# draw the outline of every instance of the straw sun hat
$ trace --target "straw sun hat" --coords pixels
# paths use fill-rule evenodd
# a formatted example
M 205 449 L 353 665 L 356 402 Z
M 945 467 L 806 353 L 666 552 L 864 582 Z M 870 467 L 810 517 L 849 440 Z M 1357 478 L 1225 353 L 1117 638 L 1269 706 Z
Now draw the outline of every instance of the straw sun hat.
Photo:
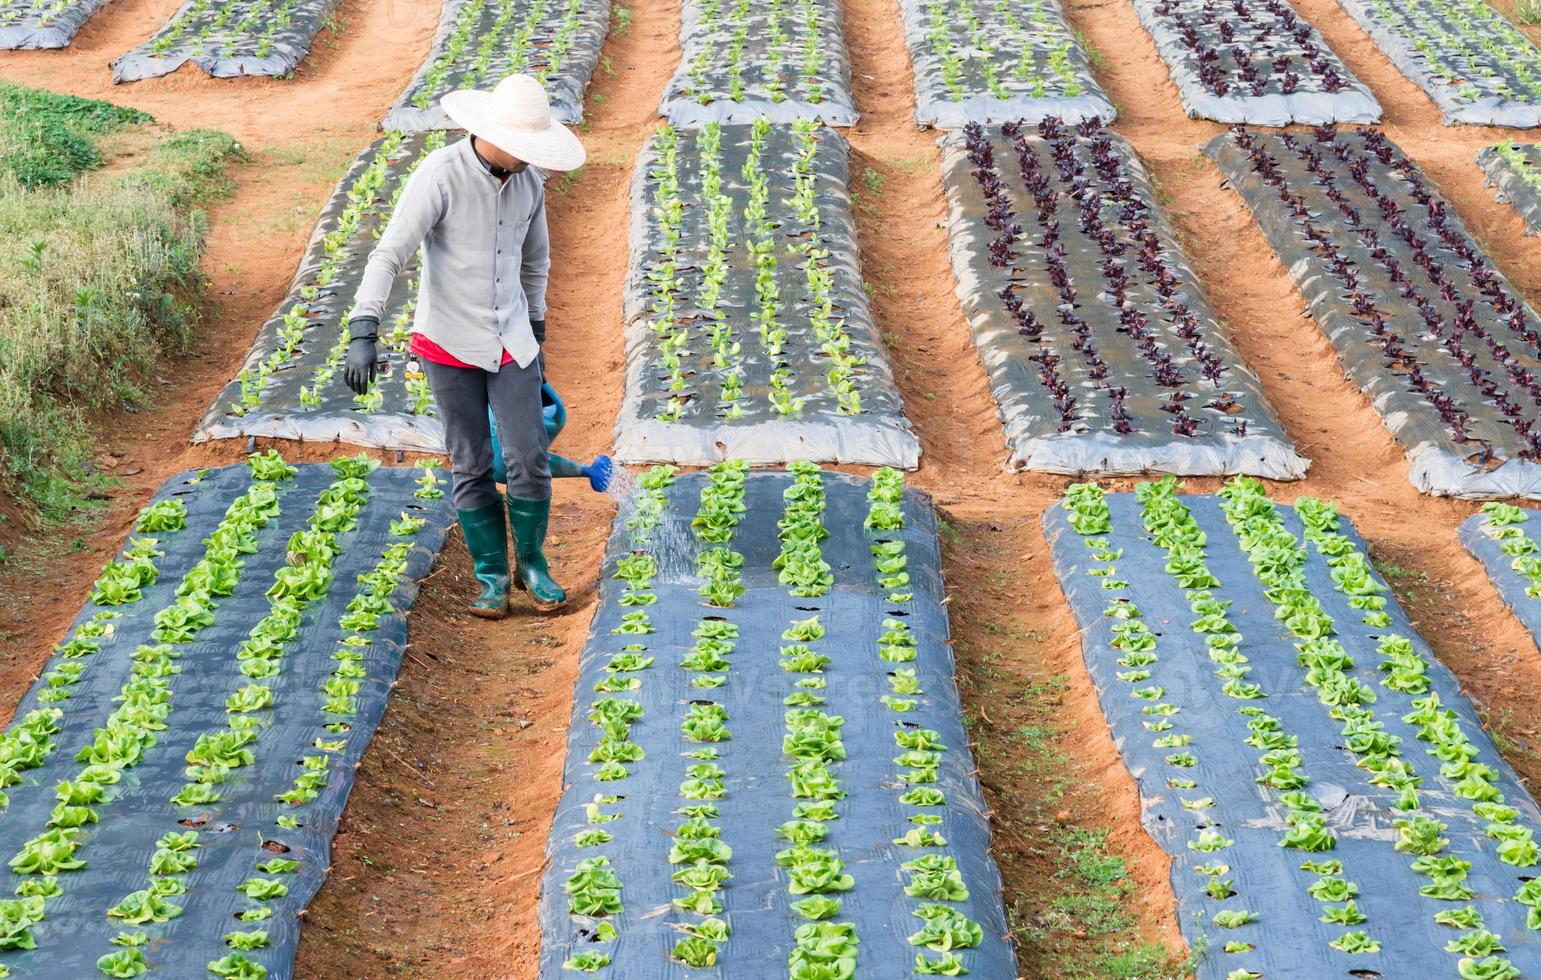
M 447 93 L 440 101 L 445 113 L 465 130 L 517 158 L 544 170 L 553 171 L 573 171 L 585 163 L 586 151 L 576 135 L 554 119 L 548 98 L 539 81 L 530 75 L 512 74 L 501 80 L 493 91 L 462 89 Z

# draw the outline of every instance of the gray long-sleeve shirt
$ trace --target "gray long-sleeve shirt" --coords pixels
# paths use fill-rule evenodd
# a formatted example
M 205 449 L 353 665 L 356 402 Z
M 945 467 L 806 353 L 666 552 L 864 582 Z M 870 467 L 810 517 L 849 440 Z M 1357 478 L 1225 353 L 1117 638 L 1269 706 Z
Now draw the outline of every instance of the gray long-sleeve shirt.
M 469 137 L 426 155 L 405 184 L 389 222 L 368 261 L 356 294 L 352 316 L 381 316 L 394 279 L 421 245 L 422 269 L 413 330 L 467 364 L 497 372 L 505 349 L 523 369 L 540 353 L 529 320 L 545 318 L 549 252 L 542 174 L 531 166 L 502 180 L 490 173 L 475 154 Z

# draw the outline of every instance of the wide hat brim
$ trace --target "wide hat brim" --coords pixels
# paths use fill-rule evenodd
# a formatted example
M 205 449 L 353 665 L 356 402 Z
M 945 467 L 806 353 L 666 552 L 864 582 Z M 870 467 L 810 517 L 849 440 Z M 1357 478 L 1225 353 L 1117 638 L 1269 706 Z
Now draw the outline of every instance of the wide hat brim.
M 441 105 L 447 115 L 463 129 L 521 160 L 544 170 L 563 172 L 576 170 L 586 162 L 586 150 L 577 136 L 566 127 L 552 119 L 546 126 L 533 127 L 516 125 L 506 117 L 499 101 L 492 92 L 465 89 L 452 91 L 441 98 Z

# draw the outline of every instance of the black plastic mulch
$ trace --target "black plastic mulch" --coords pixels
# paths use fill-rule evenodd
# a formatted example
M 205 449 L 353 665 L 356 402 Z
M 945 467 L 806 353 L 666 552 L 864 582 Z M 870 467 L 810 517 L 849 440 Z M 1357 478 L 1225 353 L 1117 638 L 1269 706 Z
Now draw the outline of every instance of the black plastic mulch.
M 1495 188 L 1495 195 L 1499 201 L 1510 204 L 1521 216 L 1530 235 L 1541 235 L 1541 144 L 1510 143 L 1481 150 L 1476 158 L 1486 174 L 1487 183 Z
M 905 38 L 914 69 L 917 125 L 956 129 L 972 121 L 984 124 L 1023 121 L 1034 124 L 1049 116 L 1074 124 L 1090 118 L 1112 123 L 1117 111 L 1094 77 L 1086 50 L 1067 24 L 1059 0 L 1036 0 L 1030 5 L 1014 5 L 985 0 L 967 0 L 943 5 L 946 13 L 937 38 L 931 17 L 940 0 L 900 0 Z
M 778 124 L 811 119 L 833 126 L 853 126 L 858 117 L 850 87 L 850 61 L 843 34 L 843 8 L 834 0 L 788 0 L 784 4 L 748 4 L 741 50 L 734 54 L 740 27 L 731 17 L 739 5 L 732 0 L 710 4 L 701 0 L 684 0 L 680 16 L 680 64 L 662 96 L 659 113 L 671 122 L 688 127 L 706 122 L 745 123 L 764 117 Z M 717 10 L 713 23 L 706 20 L 709 9 Z M 781 35 L 780 44 L 772 43 L 777 29 Z
M 1215 3 L 1208 0 L 1136 0 L 1134 8 L 1168 68 L 1188 115 L 1224 122 L 1276 126 L 1292 124 L 1371 123 L 1379 122 L 1382 109 L 1368 87 L 1351 72 L 1312 25 L 1299 16 L 1287 0 L 1268 0 L 1257 4 Z
M 440 107 L 439 98 L 456 88 L 490 89 L 511 72 L 531 73 L 541 80 L 550 99 L 555 119 L 570 125 L 583 121 L 584 92 L 597 65 L 608 29 L 611 11 L 609 0 L 449 0 L 443 6 L 439 25 L 427 58 L 381 122 L 382 130 L 458 129 Z M 454 57 L 447 70 L 441 70 L 444 59 Z M 511 18 L 505 8 L 515 7 Z
M 1298 479 L 1306 469 L 1267 403 L 1262 385 L 1236 354 L 1156 198 L 1155 190 L 1130 144 L 1110 130 L 1052 127 L 1049 138 L 1023 127 L 1015 139 L 1001 128 L 949 134 L 941 140 L 950 250 L 957 289 L 1006 431 L 1011 468 L 1074 474 L 1165 472 L 1214 475 L 1244 472 L 1275 479 Z M 1123 280 L 1121 297 L 1110 274 Z M 987 147 L 989 167 L 979 164 Z
M 406 379 L 406 348 L 416 296 L 418 265 L 415 257 L 396 279 L 381 317 L 380 372 L 374 387 L 382 399 L 379 410 L 363 411 L 342 377 L 339 343 L 346 335 L 346 317 L 372 250 L 391 215 L 391 206 L 401 185 L 430 147 L 459 138 L 459 134 L 441 132 L 415 135 L 387 134 L 370 145 L 354 161 L 323 208 L 286 297 L 258 333 L 242 371 L 254 371 L 283 345 L 284 317 L 297 307 L 304 308 L 304 334 L 298 350 L 264 381 L 256 406 L 245 406 L 240 376 L 222 388 L 192 436 L 194 441 L 259 436 L 319 442 L 338 440 L 353 445 L 432 452 L 443 451 L 443 430 L 431 398 L 421 412 Z M 333 234 L 349 202 L 349 192 L 383 152 L 388 160 L 383 183 L 368 194 L 368 204 L 356 227 L 341 243 L 336 270 L 327 284 L 320 283 L 327 236 Z M 316 373 L 330 361 L 338 367 L 329 380 L 319 384 Z M 304 404 L 301 391 L 314 388 L 319 397 L 318 404 Z M 305 298 L 309 289 L 315 289 L 314 299 Z
M 300 0 L 287 4 L 274 0 L 186 0 L 154 35 L 112 62 L 113 81 L 123 83 L 170 74 L 189 63 L 216 77 L 260 76 L 283 77 L 291 74 L 308 53 L 315 36 L 327 25 L 341 0 Z
M 777 666 L 782 632 L 791 621 L 817 615 L 828 635 L 808 645 L 830 656 L 824 711 L 841 713 L 847 758 L 835 765 L 846 793 L 823 846 L 836 849 L 856 884 L 839 895 L 844 909 L 833 921 L 855 923 L 859 943 L 857 976 L 909 978 L 918 949 L 906 940 L 923 924 L 913 913 L 922 902 L 903 893 L 908 876 L 899 865 L 924 851 L 890 842 L 913 828 L 897 798 L 908 787 L 896 779 L 894 732 L 902 727 L 933 729 L 946 745 L 935 786 L 947 795 L 940 830 L 970 892 L 966 901 L 947 903 L 984 927 L 981 946 L 959 950 L 972 977 L 1016 977 L 996 868 L 989 854 L 989 822 L 976 779 L 954 681 L 934 513 L 926 496 L 909 491 L 902 502 L 912 599 L 901 607 L 918 641 L 917 659 L 901 665 L 879 659 L 876 646 L 883 619 L 896 613 L 877 584 L 868 543 L 894 534 L 865 531 L 867 481 L 831 472 L 823 475 L 826 497 L 824 559 L 834 568 L 835 586 L 823 598 L 793 598 L 771 568 L 788 474 L 757 472 L 748 477 L 744 513 L 731 547 L 743 554 L 745 594 L 726 610 L 704 606 L 698 594 L 691 520 L 705 477 L 700 473 L 677 478 L 648 551 L 657 558 L 656 604 L 645 608 L 657 632 L 647 635 L 613 634 L 625 613 L 615 563 L 633 547 L 620 515 L 606 552 L 597 612 L 579 665 L 562 798 L 548 840 L 549 865 L 541 891 L 541 978 L 578 977 L 560 965 L 576 952 L 603 951 L 613 959 L 599 975 L 614 978 L 785 977 L 795 929 L 806 922 L 791 911 L 787 880 L 773 856 L 788 845 L 773 832 L 793 810 L 781 747 L 783 698 L 798 678 Z M 731 739 L 715 744 L 726 776 L 718 823 L 732 852 L 731 878 L 718 893 L 731 929 L 715 967 L 691 970 L 668 957 L 684 926 L 701 918 L 670 907 L 687 890 L 671 881 L 669 854 L 689 752 L 703 746 L 682 740 L 678 723 L 691 700 L 713 700 L 727 707 Z M 640 688 L 618 695 L 645 705 L 629 736 L 647 751 L 625 779 L 600 782 L 587 758 L 602 733 L 588 718 L 609 658 L 631 642 L 641 642 L 656 662 L 638 673 Z M 591 941 L 597 920 L 570 916 L 563 886 L 580 860 L 606 856 L 622 883 L 623 913 L 607 917 L 620 938 L 602 945 Z M 723 687 L 694 689 L 678 661 L 693 645 L 692 630 L 702 618 L 714 615 L 739 626 L 739 635 Z M 891 691 L 886 674 L 895 667 L 915 668 L 924 694 L 913 711 L 892 712 L 878 699 Z M 597 809 L 620 817 L 601 825 L 588 821 L 587 804 L 612 793 L 622 799 Z M 577 847 L 577 834 L 598 827 L 615 839 L 598 847 Z
M 1528 128 L 1541 125 L 1541 51 L 1494 7 L 1470 0 L 1447 3 L 1414 0 L 1392 4 L 1382 0 L 1339 0 L 1339 4 L 1405 76 L 1423 89 L 1441 110 L 1446 125 L 1467 124 Z
M 247 954 L 276 978 L 290 977 L 303 912 L 327 876 L 331 843 L 362 756 L 382 715 L 405 649 L 409 609 L 454 517 L 447 500 L 416 499 L 417 468 L 380 468 L 370 475 L 368 497 L 355 530 L 340 534 L 332 587 L 324 599 L 312 601 L 271 685 L 275 704 L 252 715 L 261 724 L 254 764 L 231 771 L 218 804 L 182 807 L 168 802 L 184 784 L 184 757 L 200 736 L 226 728 L 226 698 L 249 680 L 238 671 L 237 646 L 270 608 L 264 594 L 286 562 L 286 541 L 306 524 L 318 496 L 337 476 L 328 465 L 304 465 L 294 477 L 277 484 L 281 514 L 258 533 L 258 552 L 248 556 L 235 594 L 218 600 L 217 618 L 188 644 L 180 644 L 168 728 L 98 806 L 102 822 L 83 828 L 77 857 L 87 860 L 85 869 L 59 874 L 62 896 L 47 900 L 45 921 L 31 928 L 37 949 L 0 953 L 0 962 L 18 976 L 84 979 L 99 976 L 96 960 L 121 948 L 108 942 L 123 929 L 140 929 L 151 937 L 144 949 L 151 976 L 204 977 L 206 964 L 232 952 L 221 938 L 232 930 L 267 929 L 271 945 Z M 44 766 L 24 771 L 0 819 L 6 857 L 43 829 L 56 802 L 54 787 L 83 767 L 74 756 L 115 707 L 113 698 L 129 677 L 130 651 L 151 640 L 152 616 L 171 602 L 184 573 L 205 551 L 201 540 L 219 524 L 229 504 L 253 483 L 244 464 L 173 477 L 152 500 L 181 499 L 189 509 L 186 528 L 159 535 L 161 577 L 133 604 L 116 606 L 115 634 L 89 659 L 88 668 L 66 703 L 55 750 Z M 366 671 L 346 733 L 325 732 L 321 687 L 333 668 L 332 654 L 345 634 L 338 622 L 358 588 L 356 577 L 374 568 L 387 544 L 411 540 L 408 567 L 391 600 L 397 612 L 382 618 L 364 650 Z M 105 915 L 110 907 L 149 882 L 148 865 L 158 837 L 191 828 L 199 831 L 198 867 L 182 876 L 189 891 L 171 899 L 185 910 L 167 923 L 131 926 Z M 328 781 L 314 801 L 294 807 L 274 799 L 301 773 L 300 758 L 318 754 L 315 739 L 344 740 L 344 748 L 329 752 Z M 279 856 L 301 862 L 293 873 L 272 875 L 288 886 L 287 896 L 259 903 L 235 890 L 263 862 Z M 406 511 L 428 521 L 411 539 L 390 535 L 389 523 Z M 16 719 L 38 706 L 47 681 L 38 681 L 17 706 Z M 242 923 L 235 914 L 262 904 L 273 910 L 267 920 Z M 89 602 L 75 622 L 84 622 L 103 608 Z M 295 830 L 276 823 L 285 815 L 299 821 Z M 8 890 L 30 877 L 13 874 Z
M 54 49 L 68 46 L 85 22 L 106 4 L 107 0 L 73 0 L 64 4 L 61 9 L 46 12 L 53 5 L 42 0 L 9 0 L 0 9 L 0 50 L 37 49 Z
M 1336 348 L 1349 378 L 1365 393 L 1409 458 L 1411 480 L 1421 492 L 1469 498 L 1541 495 L 1541 320 L 1419 169 L 1378 131 L 1328 131 L 1288 134 L 1236 131 L 1214 138 L 1205 150 L 1248 207 L 1307 303 L 1309 313 Z
M 1411 870 L 1415 855 L 1395 850 L 1396 791 L 1370 784 L 1370 775 L 1344 747 L 1339 724 L 1305 681 L 1294 637 L 1277 618 L 1214 496 L 1182 496 L 1207 538 L 1207 567 L 1221 582 L 1213 598 L 1233 603 L 1227 614 L 1244 639 L 1239 648 L 1267 696 L 1251 702 L 1224 697 L 1185 595 L 1167 568 L 1168 552 L 1149 539 L 1134 494 L 1107 494 L 1113 532 L 1100 536 L 1120 555 L 1113 564 L 1126 590 L 1108 591 L 1092 572 L 1106 567 L 1070 525 L 1063 503 L 1050 508 L 1043 519 L 1056 573 L 1082 630 L 1082 652 L 1119 752 L 1140 789 L 1143 827 L 1170 856 L 1181 931 L 1199 955 L 1198 977 L 1215 980 L 1243 968 L 1268 976 L 1312 978 L 1456 976 L 1459 956 L 1443 949 L 1461 930 L 1436 924 L 1433 915 L 1465 905 L 1418 895 L 1430 879 Z M 1467 880 L 1487 929 L 1500 935 L 1509 959 L 1525 977 L 1541 972 L 1541 933 L 1526 927 L 1527 908 L 1510 898 L 1535 871 L 1500 863 L 1484 826 L 1403 717 L 1415 697 L 1382 686 L 1377 635 L 1394 632 L 1408 638 L 1428 665 L 1428 683 L 1478 750 L 1477 760 L 1498 769 L 1498 787 L 1525 827 L 1541 828 L 1541 811 L 1487 735 L 1454 675 L 1438 661 L 1394 599 L 1387 606 L 1391 623 L 1379 631 L 1360 625 L 1361 616 L 1333 586 L 1329 568 L 1312 546 L 1307 575 L 1311 590 L 1338 625 L 1338 639 L 1356 664 L 1349 674 L 1375 689 L 1374 717 L 1401 740 L 1401 754 L 1421 777 L 1421 812 L 1447 824 L 1444 852 L 1473 862 Z M 1329 852 L 1312 853 L 1279 846 L 1287 812 L 1276 791 L 1258 785 L 1260 749 L 1244 744 L 1250 734 L 1241 705 L 1255 705 L 1278 719 L 1297 741 L 1310 794 L 1321 803 L 1338 845 Z M 1161 701 L 1178 707 L 1173 731 L 1191 735 L 1196 765 L 1179 771 L 1166 761 L 1170 748 L 1155 748 L 1147 700 L 1130 695 L 1138 685 L 1119 678 L 1121 653 L 1111 645 L 1117 620 L 1103 614 L 1113 596 L 1132 602 L 1158 637 L 1158 661 L 1145 684 L 1162 688 Z M 1341 859 L 1344 877 L 1358 885 L 1357 905 L 1368 921 L 1352 927 L 1321 922 L 1326 904 L 1307 893 L 1318 876 L 1299 867 L 1306 860 Z M 1209 897 L 1198 866 L 1223 861 L 1236 894 L 1222 901 Z M 1351 928 L 1365 931 L 1382 945 L 1379 953 L 1344 953 L 1328 945 Z M 1218 928 L 1211 919 L 1221 909 L 1257 912 L 1258 921 L 1236 928 Z M 1200 830 L 1208 828 L 1235 842 L 1214 853 L 1193 849 Z M 1299 539 L 1303 529 L 1291 508 L 1280 506 L 1288 529 Z M 1166 782 L 1176 772 L 1198 783 L 1190 790 L 1173 790 Z M 1365 544 L 1345 518 L 1340 529 L 1363 551 Z M 1213 799 L 1208 809 L 1186 809 L 1183 800 Z M 1226 942 L 1241 942 L 1254 948 L 1226 954 Z
M 767 217 L 775 226 L 775 277 L 780 310 L 775 323 L 788 333 L 781 354 L 772 358 L 753 317 L 759 306 L 746 210 L 751 188 L 741 172 L 751 146 L 751 125 L 721 127 L 721 192 L 734 201 L 728 220 L 727 276 L 717 305 L 741 349 L 727 368 L 715 364 L 702 313 L 703 269 L 712 243 L 708 209 L 703 204 L 698 130 L 678 131 L 677 168 L 680 199 L 686 202 L 677 246 L 667 243 L 658 216 L 656 169 L 660 159 L 656 140 L 643 148 L 632 172 L 629 268 L 624 290 L 627 365 L 626 388 L 614 435 L 617 460 L 702 465 L 740 457 L 758 465 L 795 460 L 834 461 L 913 468 L 921 455 L 876 327 L 861 275 L 849 186 L 848 142 L 827 127 L 816 130 L 817 149 L 811 162 L 819 224 L 816 230 L 793 207 L 794 166 L 803 150 L 789 127 L 772 126 L 759 162 L 769 184 Z M 844 412 L 828 378 L 829 362 L 809 314 L 812 304 L 803 255 L 795 250 L 815 230 L 828 254 L 833 312 L 863 363 L 853 370 L 861 411 Z M 678 265 L 675 316 L 691 333 L 682 355 L 685 390 L 671 390 L 662 337 L 654 328 L 653 273 L 671 253 Z M 788 372 L 787 388 L 804 402 L 800 412 L 777 413 L 769 397 L 771 375 L 779 369 Z M 727 417 L 723 383 L 734 368 L 741 373 L 743 393 L 737 417 Z M 663 417 L 676 394 L 687 400 L 678 421 Z
M 1487 528 L 1487 516 L 1480 513 L 1463 522 L 1459 530 L 1459 538 L 1464 548 L 1479 561 L 1504 603 L 1530 632 L 1537 643 L 1541 647 L 1541 597 L 1528 595 L 1528 590 L 1532 588 L 1531 581 L 1514 567 L 1516 557 L 1504 553 L 1501 541 L 1490 534 Z M 1541 522 L 1532 525 L 1528 520 L 1519 525 L 1527 539 L 1541 543 Z M 1534 512 L 1527 510 L 1525 514 L 1533 516 Z

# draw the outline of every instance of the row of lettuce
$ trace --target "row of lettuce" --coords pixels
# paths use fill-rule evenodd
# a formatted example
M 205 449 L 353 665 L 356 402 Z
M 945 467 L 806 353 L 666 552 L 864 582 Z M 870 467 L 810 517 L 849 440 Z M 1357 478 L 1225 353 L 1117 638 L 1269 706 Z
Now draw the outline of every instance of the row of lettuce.
M 154 812 L 160 802 L 137 799 L 153 781 L 136 769 L 176 769 L 166 751 L 193 738 L 174 711 L 185 677 L 230 676 L 221 725 L 198 733 L 182 760 L 184 783 L 163 803 L 168 825 L 153 846 L 137 887 L 100 911 L 122 927 L 95 964 L 103 975 L 134 977 L 152 968 L 145 948 L 202 893 L 189 891 L 210 841 L 206 829 L 229 797 L 245 799 L 257 790 L 259 754 L 283 749 L 264 736 L 282 717 L 284 730 L 313 733 L 291 781 L 266 788 L 281 807 L 275 823 L 250 843 L 250 874 L 234 886 L 244 901 L 236 927 L 222 937 L 229 952 L 206 965 L 210 975 L 237 978 L 265 978 L 269 969 L 250 955 L 269 946 L 269 924 L 301 866 L 282 839 L 314 818 L 308 808 L 338 776 L 334 761 L 348 746 L 375 629 L 397 610 L 392 597 L 405 578 L 412 541 L 428 518 L 404 511 L 390 523 L 388 542 L 356 584 L 330 634 L 337 638 L 329 672 L 314 679 L 314 715 L 301 703 L 282 703 L 284 660 L 302 640 L 315 611 L 340 584 L 334 572 L 370 499 L 370 474 L 379 463 L 364 456 L 334 459 L 331 480 L 317 495 L 302 525 L 280 544 L 267 529 L 279 523 L 297 470 L 273 451 L 248 457 L 251 484 L 226 509 L 173 589 L 157 588 L 168 546 L 187 555 L 190 511 L 180 496 L 168 496 L 146 509 L 120 556 L 107 564 L 92 592 L 96 611 L 75 628 L 35 687 L 37 706 L 0 735 L 3 783 L 33 800 L 48 787 L 28 771 L 48 768 L 56 803 L 42 828 L 19 844 L 8 864 L 18 880 L 16 898 L 0 901 L 0 950 L 31 950 L 65 936 L 38 930 L 50 920 L 50 905 L 82 884 L 94 890 L 102 874 L 132 879 L 133 871 L 116 867 L 126 848 L 113 847 L 102 872 L 92 875 L 91 853 L 117 803 Z M 110 712 L 77 749 L 65 744 L 60 720 L 89 715 L 103 704 L 74 704 L 93 669 L 115 671 L 120 657 L 130 665 Z M 254 618 L 245 638 L 232 647 L 196 644 L 220 619 L 225 606 Z M 426 503 L 444 495 L 432 468 L 424 468 L 414 495 Z M 271 568 L 268 583 L 246 581 L 251 571 Z M 32 827 L 10 826 L 6 837 L 18 839 Z M 134 609 L 153 593 L 161 607 Z M 21 812 L 7 799 L 13 824 Z M 0 957 L 0 976 L 12 969 Z
M 592 699 L 579 705 L 590 731 L 574 731 L 569 763 L 604 790 L 582 804 L 583 820 L 552 845 L 558 870 L 547 881 L 560 887 L 568 920 L 561 967 L 581 974 L 640 968 L 636 956 L 664 930 L 669 959 L 687 968 L 768 969 L 765 949 L 735 941 L 733 925 L 753 910 L 755 935 L 785 950 L 785 975 L 802 980 L 855 975 L 863 941 L 876 942 L 872 906 L 844 907 L 847 894 L 883 887 L 873 876 L 900 875 L 914 925 L 912 974 L 958 976 L 970 971 L 966 952 L 987 943 L 986 927 L 963 910 L 971 890 L 947 837 L 948 797 L 937 784 L 948 748 L 938 731 L 915 722 L 928 704 L 916 664 L 923 647 L 908 620 L 918 612 L 909 576 L 903 478 L 896 470 L 880 469 L 868 483 L 864 528 L 830 528 L 825 475 L 812 463 L 793 464 L 786 475 L 751 476 L 746 463 L 730 460 L 701 476 L 695 511 L 688 521 L 676 510 L 682 497 L 674 467 L 658 466 L 642 476 L 635 506 L 618 533 L 628 536 L 602 603 L 614 602 L 613 625 L 590 640 L 604 666 L 594 673 Z M 650 780 L 636 781 L 660 751 L 679 758 L 679 786 L 654 805 L 674 810 L 667 857 L 673 893 L 662 925 L 629 905 L 657 894 L 640 880 L 630 900 L 626 881 L 646 863 Z M 825 543 L 855 533 L 871 562 L 850 572 L 886 612 L 876 631 L 852 630 L 830 604 L 837 580 Z M 852 786 L 848 760 L 869 750 L 891 758 L 891 806 L 904 829 L 889 841 L 866 841 L 851 806 L 872 806 L 870 776 Z M 734 741 L 737 714 L 754 695 L 747 683 L 782 700 L 781 739 L 767 746 Z M 746 503 L 746 485 L 757 478 L 784 482 L 769 570 L 753 568 L 740 547 L 746 533 L 758 542 L 775 514 Z M 847 718 L 834 709 L 842 704 L 887 717 L 890 747 L 848 746 Z M 778 636 L 774 671 L 741 664 L 746 629 Z M 693 576 L 659 585 L 660 568 L 678 567 L 678 556 L 665 553 L 686 525 L 694 542 Z M 875 843 L 894 854 L 891 868 L 865 861 L 859 874 L 848 863 L 852 847 L 867 855 Z M 768 766 L 785 782 L 784 804 L 765 792 Z M 790 916 L 781 938 L 765 912 L 767 903 Z M 855 699 L 879 677 L 884 689 L 869 706 Z M 776 868 L 738 868 L 744 891 L 735 890 L 735 864 L 771 860 Z M 767 604 L 791 611 L 779 625 L 763 623 Z M 676 718 L 654 721 L 648 713 L 674 706 Z M 689 621 L 687 648 L 669 643 Z M 622 944 L 631 929 L 645 935 L 630 946 Z M 766 894 L 766 880 L 776 881 L 782 895 Z
M 1087 658 L 1115 657 L 1114 684 L 1099 693 L 1115 730 L 1150 743 L 1124 749 L 1126 757 L 1155 759 L 1146 806 L 1169 794 L 1188 829 L 1172 842 L 1178 893 L 1202 895 L 1184 926 L 1191 931 L 1214 929 L 1233 980 L 1274 974 L 1282 968 L 1379 969 L 1430 963 L 1417 928 L 1394 932 L 1395 905 L 1411 903 L 1448 937 L 1439 942 L 1451 957 L 1449 972 L 1467 980 L 1520 977 L 1535 965 L 1508 959 L 1502 929 L 1541 930 L 1536 807 L 1472 719 L 1449 680 L 1440 683 L 1426 646 L 1409 628 L 1334 505 L 1301 497 L 1291 510 L 1271 501 L 1258 481 L 1237 477 L 1214 498 L 1182 497 L 1171 477 L 1137 486 L 1139 528 L 1116 523 L 1108 495 L 1096 484 L 1072 485 L 1062 507 L 1082 551 L 1059 553 L 1062 569 L 1079 566 L 1103 597 L 1101 639 L 1088 639 Z M 1251 768 L 1238 777 L 1236 747 L 1212 743 L 1217 717 L 1193 715 L 1194 704 L 1234 708 Z M 1330 933 L 1326 946 L 1344 965 L 1302 943 L 1281 949 L 1266 928 L 1307 928 L 1302 903 Z M 1277 846 L 1297 855 L 1298 877 L 1259 888 L 1269 833 Z M 1186 632 L 1148 621 L 1176 592 L 1191 618 Z M 1347 792 L 1365 799 L 1366 808 L 1345 807 L 1336 758 L 1341 752 L 1361 774 Z M 1386 894 L 1398 859 L 1415 875 L 1416 895 Z M 1507 940 L 1526 958 L 1535 941 L 1510 930 Z M 1307 715 L 1295 699 L 1303 691 L 1321 705 L 1319 714 Z M 1491 510 L 1500 528 L 1513 529 L 1511 507 Z M 1119 696 L 1134 699 L 1137 714 L 1118 707 Z M 1252 820 L 1260 801 L 1274 817 Z M 1084 622 L 1092 604 L 1073 602 Z M 1417 762 L 1416 744 L 1433 762 Z M 1378 661 L 1355 662 L 1369 650 Z M 1371 830 L 1383 820 L 1392 834 Z

